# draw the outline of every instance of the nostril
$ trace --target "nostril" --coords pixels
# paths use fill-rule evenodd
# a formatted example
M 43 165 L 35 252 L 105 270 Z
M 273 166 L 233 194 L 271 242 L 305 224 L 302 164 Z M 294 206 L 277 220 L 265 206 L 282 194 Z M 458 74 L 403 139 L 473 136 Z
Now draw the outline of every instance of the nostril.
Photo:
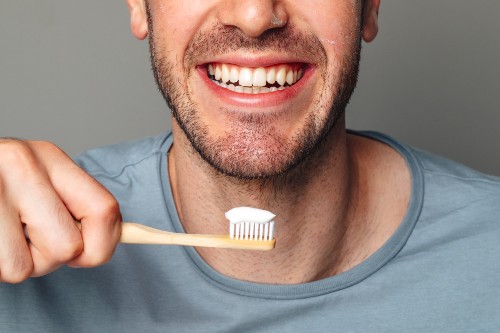
M 272 13 L 271 24 L 275 27 L 282 27 L 286 25 L 286 21 L 282 19 L 278 18 L 278 17 L 274 12 Z
M 220 22 L 227 26 L 232 26 L 238 28 L 247 38 L 257 38 L 268 30 L 282 27 L 287 24 L 287 18 L 286 11 L 274 1 L 264 0 L 240 0 L 236 1 L 233 1 L 222 6 L 219 12 L 219 18 Z

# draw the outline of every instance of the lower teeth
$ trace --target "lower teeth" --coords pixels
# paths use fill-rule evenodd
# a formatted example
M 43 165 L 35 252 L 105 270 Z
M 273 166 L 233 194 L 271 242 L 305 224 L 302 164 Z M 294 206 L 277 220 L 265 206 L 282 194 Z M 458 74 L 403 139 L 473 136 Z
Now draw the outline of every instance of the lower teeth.
M 247 94 L 254 94 L 267 93 L 284 90 L 285 89 L 289 87 L 290 86 L 270 87 L 252 87 L 242 86 L 230 84 L 222 83 L 218 81 L 212 80 L 214 83 L 222 87 L 230 90 L 235 92 Z

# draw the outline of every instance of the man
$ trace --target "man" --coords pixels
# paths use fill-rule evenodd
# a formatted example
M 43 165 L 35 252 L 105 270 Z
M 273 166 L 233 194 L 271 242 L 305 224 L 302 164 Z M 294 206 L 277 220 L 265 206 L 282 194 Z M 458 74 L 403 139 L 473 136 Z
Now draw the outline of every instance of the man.
M 0 326 L 5 332 L 127 331 L 280 332 L 367 331 L 494 331 L 500 319 L 495 315 L 500 304 L 498 254 L 500 181 L 456 164 L 400 144 L 380 134 L 346 132 L 343 113 L 356 83 L 361 40 L 370 41 L 376 37 L 379 1 L 214 0 L 210 1 L 128 0 L 133 34 L 141 40 L 149 36 L 154 76 L 174 116 L 172 134 L 90 151 L 76 158 L 79 168 L 57 148 L 47 143 L 4 140 L 0 143 L 0 280 L 7 283 L 0 284 Z M 227 233 L 228 225 L 223 212 L 240 205 L 262 208 L 276 213 L 276 249 L 268 253 L 216 249 L 145 246 L 121 246 L 114 252 L 120 233 L 120 220 L 137 221 L 157 228 L 190 233 Z M 81 220 L 81 233 L 73 221 Z M 59 268 L 64 265 L 89 269 Z

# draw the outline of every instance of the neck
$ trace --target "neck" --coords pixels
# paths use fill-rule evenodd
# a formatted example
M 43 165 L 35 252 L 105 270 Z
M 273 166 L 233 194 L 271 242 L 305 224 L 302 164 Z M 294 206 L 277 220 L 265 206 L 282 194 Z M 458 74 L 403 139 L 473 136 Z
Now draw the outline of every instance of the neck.
M 201 248 L 196 249 L 207 263 L 222 274 L 235 278 L 254 282 L 288 284 L 308 282 L 331 276 L 346 270 L 360 262 L 380 245 L 381 239 L 367 240 L 368 228 L 365 216 L 371 205 L 367 205 L 366 193 L 358 187 L 365 177 L 359 173 L 357 154 L 352 154 L 343 125 L 331 131 L 324 141 L 308 159 L 284 176 L 263 180 L 240 180 L 219 174 L 195 153 L 183 132 L 174 124 L 173 128 L 175 141 L 169 155 L 169 171 L 174 199 L 181 222 L 188 233 L 228 234 L 228 223 L 223 213 L 237 206 L 250 206 L 268 210 L 276 214 L 276 248 L 272 251 L 264 253 L 259 252 Z

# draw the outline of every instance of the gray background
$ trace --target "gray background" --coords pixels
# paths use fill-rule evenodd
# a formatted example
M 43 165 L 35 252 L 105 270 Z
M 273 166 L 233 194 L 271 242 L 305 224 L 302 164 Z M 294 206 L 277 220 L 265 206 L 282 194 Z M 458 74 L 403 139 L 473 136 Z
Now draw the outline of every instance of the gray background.
M 55 1 L 14 1 L 0 0 L 0 135 L 53 141 L 70 154 L 92 147 L 160 133 L 169 127 L 169 113 L 152 80 L 146 42 L 136 42 L 129 32 L 129 16 L 124 0 Z M 500 134 L 497 130 L 500 120 L 500 0 L 383 0 L 380 15 L 380 33 L 375 42 L 364 46 L 359 86 L 348 109 L 348 125 L 352 128 L 384 131 L 402 141 L 449 157 L 489 173 L 500 175 Z

